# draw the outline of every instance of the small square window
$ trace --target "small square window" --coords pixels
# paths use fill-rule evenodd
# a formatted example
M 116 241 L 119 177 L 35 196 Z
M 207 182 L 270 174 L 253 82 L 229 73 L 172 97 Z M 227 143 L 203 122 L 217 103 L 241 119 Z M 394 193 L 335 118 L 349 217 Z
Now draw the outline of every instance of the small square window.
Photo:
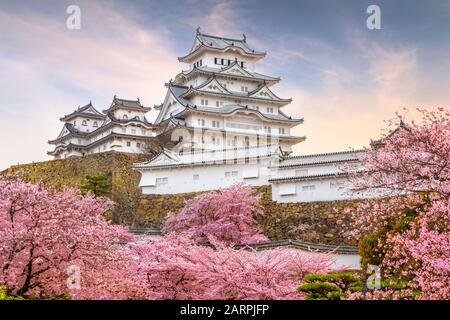
M 200 180 L 199 179 L 199 175 L 198 174 L 194 174 L 193 176 L 193 180 L 196 181 Z

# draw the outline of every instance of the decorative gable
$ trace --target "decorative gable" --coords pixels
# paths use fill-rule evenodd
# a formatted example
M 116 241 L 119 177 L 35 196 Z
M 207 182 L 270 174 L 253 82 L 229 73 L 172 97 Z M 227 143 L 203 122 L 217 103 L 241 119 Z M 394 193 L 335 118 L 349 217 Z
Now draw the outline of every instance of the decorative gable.
M 242 76 L 253 77 L 253 75 L 251 74 L 236 63 L 235 63 L 229 67 L 222 70 L 222 73 L 227 74 L 237 75 Z
M 250 91 L 249 96 L 254 97 L 267 99 L 276 100 L 282 100 L 274 94 L 265 84 L 258 89 L 257 89 L 253 92 L 251 92 Z
M 204 91 L 220 93 L 225 94 L 229 94 L 229 91 L 222 86 L 214 76 L 213 78 L 211 78 L 203 84 L 197 87 L 196 89 L 200 89 Z
M 176 164 L 180 162 L 178 158 L 174 155 L 170 154 L 166 151 L 161 153 L 160 154 L 148 163 L 152 166 L 168 165 L 172 164 Z
M 58 138 L 60 138 L 67 135 L 68 133 L 69 135 L 69 131 L 64 127 L 60 134 L 59 134 Z
M 101 115 L 101 113 L 96 110 L 93 106 L 89 106 L 88 108 L 83 111 L 83 113 L 89 113 L 97 115 Z

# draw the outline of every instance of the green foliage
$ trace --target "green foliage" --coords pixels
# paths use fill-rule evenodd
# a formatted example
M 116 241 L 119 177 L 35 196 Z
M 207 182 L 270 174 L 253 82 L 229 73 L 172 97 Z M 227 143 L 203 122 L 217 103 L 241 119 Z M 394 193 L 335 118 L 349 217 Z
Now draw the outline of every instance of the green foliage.
M 309 274 L 304 277 L 304 282 L 296 291 L 306 293 L 306 300 L 340 300 L 347 297 L 349 293 L 357 292 L 362 290 L 361 283 L 361 279 L 352 273 L 344 272 L 342 273 L 318 274 Z
M 358 244 L 360 258 L 361 268 L 366 273 L 368 265 L 380 265 L 384 257 L 383 246 L 379 247 L 379 243 L 385 244 L 386 235 L 389 229 L 384 227 L 383 229 L 373 233 L 367 235 L 359 241 L 359 246 Z
M 96 197 L 109 196 L 111 193 L 112 185 L 108 176 L 100 175 L 98 176 L 86 176 L 86 180 L 84 185 L 81 186 L 82 189 L 88 191 L 92 191 Z
M 359 251 L 361 266 L 363 271 L 366 271 L 369 264 L 374 265 L 381 265 L 387 250 L 389 249 L 386 245 L 387 236 L 406 231 L 410 226 L 411 222 L 417 217 L 417 211 L 413 209 L 407 208 L 403 210 L 403 215 L 398 219 L 394 221 L 390 221 L 387 225 L 374 232 L 367 235 L 359 241 Z
M 2 286 L 0 286 L 0 300 L 24 300 L 24 298 L 20 297 L 9 296 L 6 291 L 6 288 Z

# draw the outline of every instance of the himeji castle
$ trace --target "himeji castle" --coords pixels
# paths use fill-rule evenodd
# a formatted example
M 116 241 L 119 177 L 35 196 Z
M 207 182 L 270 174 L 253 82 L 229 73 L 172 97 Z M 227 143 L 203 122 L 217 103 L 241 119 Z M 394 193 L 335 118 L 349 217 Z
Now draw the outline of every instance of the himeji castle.
M 144 152 L 144 147 L 152 143 L 156 148 L 155 155 L 148 162 L 134 164 L 133 168 L 141 173 L 140 186 L 144 194 L 169 194 L 213 190 L 222 188 L 237 182 L 243 182 L 254 186 L 271 185 L 273 201 L 285 202 L 320 201 L 354 198 L 359 196 L 350 192 L 346 177 L 350 171 L 360 169 L 361 165 L 358 157 L 363 151 L 349 151 L 311 155 L 292 156 L 292 147 L 305 140 L 305 136 L 295 136 L 291 129 L 302 124 L 303 119 L 294 119 L 282 110 L 293 100 L 279 96 L 274 92 L 280 78 L 257 72 L 257 63 L 267 55 L 250 46 L 245 36 L 235 39 L 205 34 L 198 28 L 190 52 L 177 59 L 187 67 L 165 84 L 167 92 L 162 103 L 153 107 L 160 112 L 153 123 L 146 122 L 145 115 L 150 109 L 142 106 L 139 101 L 119 99 L 115 97 L 110 107 L 101 113 L 90 104 L 62 118 L 65 124 L 58 138 L 49 142 L 57 146 L 50 154 L 58 158 L 75 155 L 79 156 L 114 150 L 125 152 Z

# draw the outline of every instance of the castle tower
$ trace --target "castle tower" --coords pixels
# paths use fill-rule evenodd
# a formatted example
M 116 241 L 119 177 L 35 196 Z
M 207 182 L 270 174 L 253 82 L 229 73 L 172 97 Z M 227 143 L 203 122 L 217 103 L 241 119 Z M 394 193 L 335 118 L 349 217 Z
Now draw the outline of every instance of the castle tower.
M 291 128 L 301 123 L 304 119 L 293 119 L 285 114 L 282 109 L 292 100 L 281 98 L 272 91 L 272 87 L 279 82 L 280 78 L 264 75 L 255 71 L 257 62 L 265 57 L 266 53 L 257 51 L 250 47 L 245 36 L 241 39 L 226 38 L 204 34 L 197 29 L 193 45 L 188 54 L 177 59 L 181 62 L 188 64 L 188 69 L 180 73 L 172 80 L 166 83 L 167 93 L 163 103 L 154 107 L 160 111 L 155 124 L 160 126 L 160 136 L 171 136 L 172 140 L 179 138 L 174 131 L 175 128 L 184 129 L 185 134 L 179 134 L 183 137 L 184 147 L 188 146 L 193 150 L 204 150 L 247 147 L 277 143 L 283 151 L 290 152 L 293 145 L 303 141 L 304 137 L 291 136 Z
M 156 157 L 144 163 L 135 164 L 134 168 L 142 173 L 140 185 L 144 194 L 165 194 L 218 189 L 237 182 L 245 182 L 252 185 L 266 185 L 270 177 L 273 161 L 285 158 L 291 151 L 292 146 L 306 139 L 291 135 L 291 128 L 302 123 L 304 119 L 293 119 L 284 113 L 282 108 L 291 103 L 291 99 L 281 98 L 271 90 L 281 79 L 256 72 L 256 63 L 265 57 L 267 53 L 254 50 L 247 42 L 245 35 L 240 39 L 227 38 L 204 34 L 197 29 L 194 42 L 188 54 L 177 59 L 188 66 L 187 70 L 181 72 L 166 84 L 167 92 L 163 103 L 154 107 L 159 113 L 154 124 L 156 128 L 156 137 L 164 147 Z

